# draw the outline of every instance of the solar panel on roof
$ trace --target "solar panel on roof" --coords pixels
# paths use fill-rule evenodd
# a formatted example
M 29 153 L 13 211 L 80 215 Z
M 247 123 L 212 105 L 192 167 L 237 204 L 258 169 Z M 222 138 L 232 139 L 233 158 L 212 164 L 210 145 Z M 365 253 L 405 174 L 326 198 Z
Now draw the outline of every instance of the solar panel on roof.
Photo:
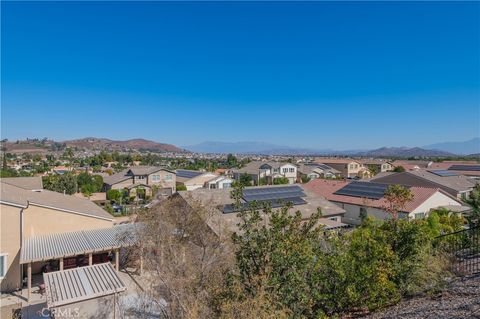
M 480 171 L 480 165 L 453 165 L 449 167 L 448 170 L 452 170 L 469 171 Z
M 258 201 L 275 199 L 279 199 L 295 197 L 302 197 L 306 196 L 303 192 L 299 191 L 295 191 L 297 192 L 288 192 L 265 194 L 259 194 L 245 195 L 244 194 L 243 199 L 248 202 L 256 200 Z
M 248 209 L 252 208 L 257 209 L 263 208 L 263 205 L 268 205 L 272 208 L 278 208 L 283 206 L 288 203 L 294 205 L 302 205 L 307 203 L 303 198 L 299 197 L 289 197 L 291 198 L 275 199 L 265 200 L 261 201 L 257 201 L 245 203 L 241 203 L 238 207 L 233 204 L 224 205 L 222 210 L 225 214 L 237 212 Z
M 389 185 L 389 184 L 378 183 L 353 181 L 347 185 L 333 193 L 339 195 L 343 195 L 355 197 L 361 197 L 375 199 L 379 199 L 383 197 L 385 192 Z
M 203 172 L 196 171 L 184 170 L 176 170 L 176 176 L 186 178 L 192 178 L 203 174 Z
M 254 201 L 264 201 L 280 199 L 299 197 L 304 197 L 306 196 L 301 187 L 295 186 L 282 186 L 280 187 L 265 187 L 249 189 L 244 189 L 242 198 L 247 202 Z
M 298 186 L 282 186 L 278 187 L 268 187 L 248 188 L 244 189 L 243 193 L 244 195 L 265 194 L 279 193 L 288 192 L 303 192 L 302 188 Z
M 457 176 L 459 175 L 455 172 L 454 172 L 447 170 L 430 170 L 428 171 L 436 175 L 443 177 L 453 176 Z

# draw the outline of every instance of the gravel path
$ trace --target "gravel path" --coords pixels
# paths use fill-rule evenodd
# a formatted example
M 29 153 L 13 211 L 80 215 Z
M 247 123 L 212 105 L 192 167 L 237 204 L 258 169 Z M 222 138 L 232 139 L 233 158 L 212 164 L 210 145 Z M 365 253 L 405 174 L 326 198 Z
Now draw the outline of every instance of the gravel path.
M 449 283 L 446 289 L 436 296 L 430 297 L 426 296 L 422 297 L 415 297 L 411 299 L 405 300 L 396 305 L 379 312 L 370 315 L 364 318 L 372 319 L 389 318 L 415 319 L 420 318 L 440 319 L 455 318 L 457 319 L 476 318 L 480 319 L 480 274 L 477 275 L 456 279 Z

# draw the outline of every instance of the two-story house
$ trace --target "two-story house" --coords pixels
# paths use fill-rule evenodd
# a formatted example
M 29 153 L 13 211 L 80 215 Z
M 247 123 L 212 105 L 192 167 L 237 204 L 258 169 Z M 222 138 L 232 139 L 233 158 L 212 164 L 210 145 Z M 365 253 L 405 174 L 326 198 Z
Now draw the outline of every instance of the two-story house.
M 366 169 L 362 163 L 356 160 L 345 158 L 329 158 L 325 159 L 320 159 L 315 162 L 321 163 L 333 168 L 340 172 L 342 178 L 354 178 L 359 177 L 364 175 L 368 169 Z
M 149 166 L 135 166 L 104 178 L 104 190 L 107 191 L 111 189 L 125 189 L 129 191 L 130 196 L 136 196 L 138 188 L 141 188 L 145 190 L 145 194 L 148 196 L 152 194 L 152 188 L 155 186 L 158 190 L 158 192 L 170 195 L 176 191 L 176 176 L 175 172 L 161 167 Z
M 253 185 L 259 185 L 262 183 L 269 184 L 273 184 L 274 179 L 277 178 L 284 177 L 288 179 L 289 184 L 295 183 L 297 179 L 297 166 L 293 164 L 289 163 L 277 162 L 269 161 L 271 162 L 253 161 L 242 168 L 233 171 L 233 178 L 238 181 L 242 175 L 246 174 L 252 177 Z

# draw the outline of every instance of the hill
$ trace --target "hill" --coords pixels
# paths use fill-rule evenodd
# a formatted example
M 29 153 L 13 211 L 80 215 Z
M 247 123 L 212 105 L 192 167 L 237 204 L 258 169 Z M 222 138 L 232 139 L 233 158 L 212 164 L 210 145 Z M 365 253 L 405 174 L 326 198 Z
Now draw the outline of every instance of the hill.
M 142 150 L 156 152 L 184 152 L 184 150 L 175 146 L 170 144 L 160 143 L 144 139 L 132 139 L 123 141 L 119 140 L 112 140 L 104 138 L 99 138 L 89 137 L 80 139 L 63 141 L 62 143 L 65 143 L 67 147 L 75 147 L 83 149 L 98 150 L 121 151 L 135 150 L 142 151 Z

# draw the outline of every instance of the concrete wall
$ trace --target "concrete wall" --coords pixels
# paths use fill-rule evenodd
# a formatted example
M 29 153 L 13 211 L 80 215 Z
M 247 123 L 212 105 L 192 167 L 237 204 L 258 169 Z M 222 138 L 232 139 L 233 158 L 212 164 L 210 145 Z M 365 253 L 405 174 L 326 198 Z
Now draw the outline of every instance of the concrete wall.
M 48 208 L 40 207 L 30 203 L 29 207 L 24 210 L 24 223 L 23 227 L 24 231 L 23 237 L 28 237 L 38 235 L 54 234 L 67 232 L 113 227 L 113 221 L 110 221 L 93 217 L 70 213 Z
M 21 212 L 22 208 L 12 206 L 3 204 L 0 204 L 0 253 L 6 254 L 6 274 L 4 278 L 0 280 L 0 292 L 9 292 L 21 288 L 21 269 L 19 264 L 20 260 L 21 230 Z

